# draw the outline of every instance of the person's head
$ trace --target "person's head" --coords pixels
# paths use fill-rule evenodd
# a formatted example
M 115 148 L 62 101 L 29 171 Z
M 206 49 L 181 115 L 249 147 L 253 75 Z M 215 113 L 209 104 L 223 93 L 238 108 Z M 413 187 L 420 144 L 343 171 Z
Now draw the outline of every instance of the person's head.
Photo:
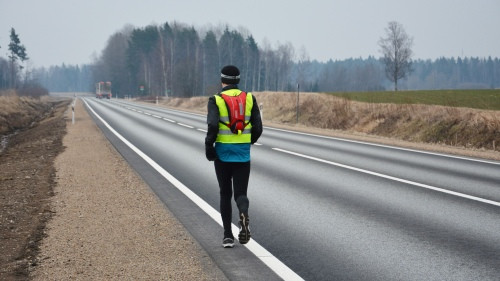
M 240 73 L 239 69 L 235 66 L 231 65 L 226 65 L 228 66 L 224 66 L 221 70 L 221 82 L 224 84 L 231 85 L 235 85 L 239 83 L 240 79 Z

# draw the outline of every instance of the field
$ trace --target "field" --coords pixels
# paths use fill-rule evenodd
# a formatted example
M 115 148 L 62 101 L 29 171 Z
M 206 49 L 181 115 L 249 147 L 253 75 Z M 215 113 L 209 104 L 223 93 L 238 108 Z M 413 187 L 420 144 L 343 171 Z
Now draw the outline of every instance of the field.
M 500 90 L 448 91 L 437 91 L 372 92 L 364 93 L 299 93 L 299 115 L 297 119 L 297 93 L 281 92 L 255 92 L 258 103 L 262 105 L 264 122 L 268 124 L 282 124 L 299 127 L 314 128 L 332 131 L 376 136 L 418 143 L 438 144 L 469 149 L 500 151 Z M 196 97 L 191 99 L 173 98 L 161 101 L 164 105 L 194 110 L 200 112 L 206 112 L 207 97 Z

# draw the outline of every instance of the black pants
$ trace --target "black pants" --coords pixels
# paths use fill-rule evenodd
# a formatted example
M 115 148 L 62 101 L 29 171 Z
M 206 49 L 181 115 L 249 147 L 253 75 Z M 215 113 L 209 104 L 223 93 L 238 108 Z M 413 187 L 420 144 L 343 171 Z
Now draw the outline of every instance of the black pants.
M 250 162 L 223 162 L 217 159 L 214 163 L 216 174 L 220 189 L 220 210 L 223 223 L 225 237 L 233 237 L 231 230 L 232 210 L 231 202 L 234 189 L 234 199 L 237 205 L 239 212 L 248 216 L 249 201 L 247 196 L 247 192 L 250 170 Z

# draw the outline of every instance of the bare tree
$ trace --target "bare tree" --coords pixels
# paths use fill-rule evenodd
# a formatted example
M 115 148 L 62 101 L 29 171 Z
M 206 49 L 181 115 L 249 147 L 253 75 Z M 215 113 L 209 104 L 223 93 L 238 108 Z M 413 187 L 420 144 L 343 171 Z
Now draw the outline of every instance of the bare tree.
M 306 83 L 306 79 L 307 73 L 311 64 L 309 56 L 304 46 L 302 46 L 299 50 L 299 56 L 297 64 L 297 83 L 299 84 L 303 91 L 306 90 L 306 91 L 311 89 L 307 89 Z
M 276 51 L 278 60 L 277 63 L 277 81 L 276 90 L 286 91 L 290 70 L 291 70 L 293 57 L 295 56 L 295 51 L 293 46 L 289 41 L 286 44 L 280 45 Z
M 381 52 L 383 55 L 383 61 L 385 65 L 385 72 L 388 79 L 394 83 L 395 91 L 398 91 L 398 80 L 399 80 L 407 76 L 411 71 L 412 62 L 411 58 L 412 54 L 413 38 L 408 36 L 403 27 L 400 23 L 393 21 L 388 23 L 388 27 L 385 29 L 386 33 L 386 37 L 379 40 L 379 45 L 381 48 Z

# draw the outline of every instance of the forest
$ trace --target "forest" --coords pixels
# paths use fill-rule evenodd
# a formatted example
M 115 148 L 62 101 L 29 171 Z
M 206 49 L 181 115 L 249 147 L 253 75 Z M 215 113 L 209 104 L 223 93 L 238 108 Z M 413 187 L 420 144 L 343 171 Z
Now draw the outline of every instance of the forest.
M 32 76 L 50 91 L 92 91 L 95 83 L 101 81 L 111 81 L 114 96 L 135 95 L 153 95 L 175 97 L 187 97 L 211 95 L 220 89 L 220 68 L 228 63 L 238 66 L 242 72 L 240 87 L 248 91 L 285 91 L 328 92 L 371 91 L 391 90 L 391 84 L 385 75 L 382 59 L 372 56 L 365 58 L 355 58 L 322 62 L 310 58 L 304 49 L 297 50 L 289 43 L 277 43 L 273 45 L 266 41 L 261 45 L 257 43 L 249 31 L 241 27 L 238 31 L 227 26 L 202 30 L 178 22 L 168 23 L 159 26 L 153 25 L 138 27 L 127 26 L 110 36 L 105 47 L 95 61 L 87 65 L 66 65 L 35 69 Z M 413 59 L 411 73 L 399 83 L 399 90 L 460 89 L 485 89 L 498 88 L 500 84 L 500 58 L 459 57 L 443 58 L 432 60 Z

